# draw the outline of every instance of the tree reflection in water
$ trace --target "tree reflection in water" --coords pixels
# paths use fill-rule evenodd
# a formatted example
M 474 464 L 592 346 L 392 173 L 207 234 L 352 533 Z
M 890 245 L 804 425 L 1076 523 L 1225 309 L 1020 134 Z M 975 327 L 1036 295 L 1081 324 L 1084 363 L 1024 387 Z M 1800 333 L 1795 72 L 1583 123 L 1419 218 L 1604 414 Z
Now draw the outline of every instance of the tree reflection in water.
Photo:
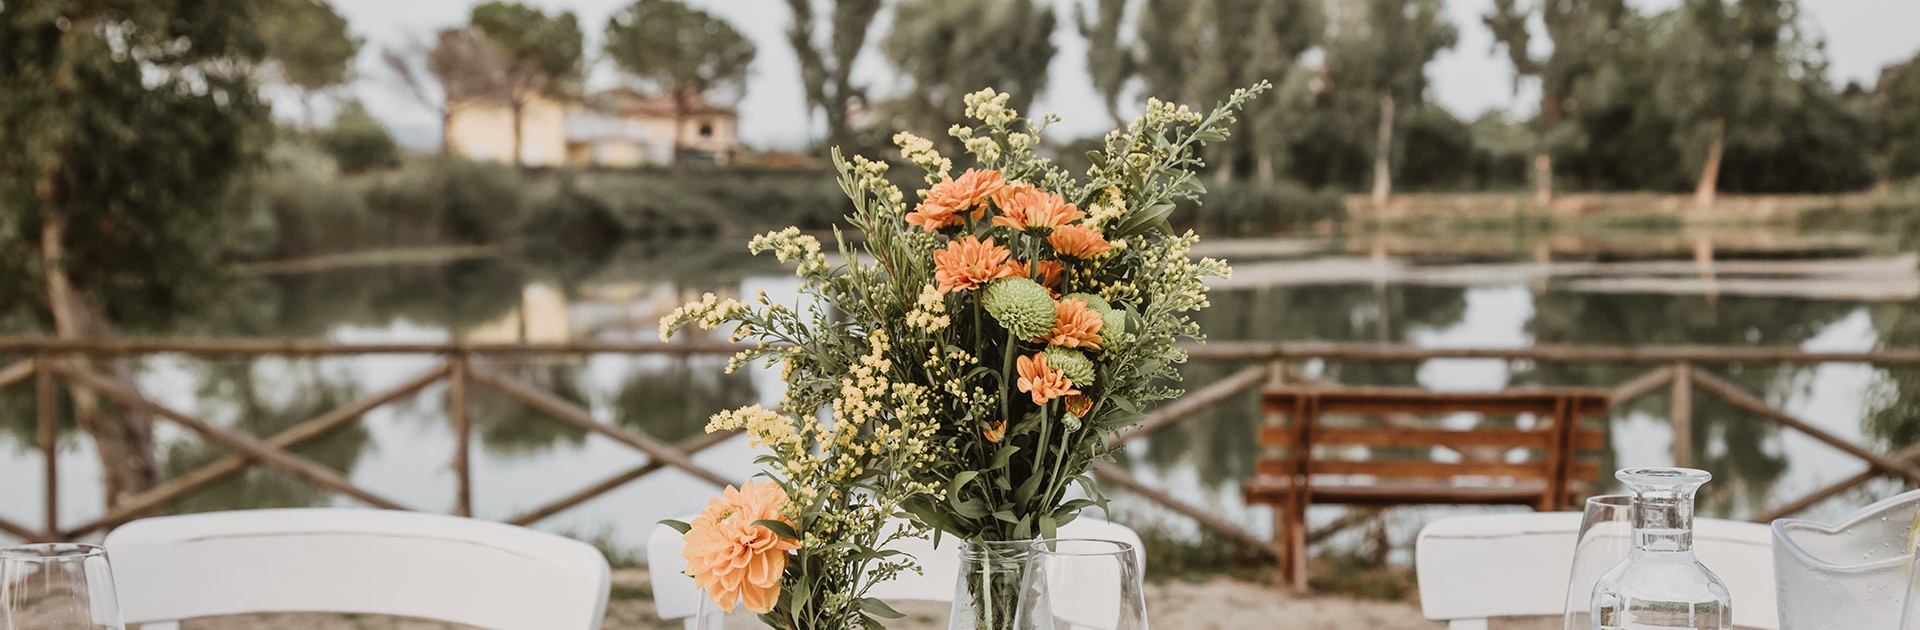
M 355 399 L 354 387 L 338 377 L 325 375 L 318 360 L 268 358 L 253 360 L 214 360 L 187 362 L 183 367 L 194 372 L 198 384 L 193 409 L 201 419 L 251 435 L 265 437 L 277 434 Z M 309 507 L 329 504 L 334 493 L 269 466 L 253 465 L 173 502 L 171 511 L 183 513 L 247 508 Z M 292 453 L 349 477 L 371 443 L 367 428 L 352 422 L 290 449 Z M 163 473 L 169 478 L 178 477 L 231 454 L 228 449 L 192 435 L 163 445 Z
M 1855 303 L 1778 297 L 1698 296 L 1572 293 L 1550 292 L 1535 297 L 1533 318 L 1525 328 L 1536 343 L 1637 346 L 1698 344 L 1795 348 L 1861 306 Z M 1715 473 L 1715 482 L 1704 487 L 1696 502 L 1703 516 L 1741 517 L 1769 507 L 1773 488 L 1788 469 L 1777 425 L 1731 405 L 1716 395 L 1696 388 L 1692 408 L 1692 465 Z M 1594 363 L 1515 364 L 1511 380 L 1514 385 L 1613 387 L 1653 368 L 1645 364 Z M 1777 406 L 1808 387 L 1812 367 L 1776 364 L 1697 365 Z M 1610 443 L 1615 443 L 1612 430 L 1633 413 L 1669 421 L 1672 390 L 1664 388 L 1614 407 L 1609 418 Z M 1602 490 L 1618 490 L 1610 477 L 1601 476 Z M 1610 451 L 1601 469 L 1610 469 L 1614 462 Z

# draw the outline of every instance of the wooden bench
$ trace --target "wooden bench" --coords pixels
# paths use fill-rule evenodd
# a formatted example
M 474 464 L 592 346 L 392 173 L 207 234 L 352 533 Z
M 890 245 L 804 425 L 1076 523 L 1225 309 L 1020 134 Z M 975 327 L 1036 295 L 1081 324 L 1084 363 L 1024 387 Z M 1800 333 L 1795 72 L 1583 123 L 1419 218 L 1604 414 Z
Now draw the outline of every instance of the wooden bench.
M 1243 487 L 1246 503 L 1274 505 L 1274 535 L 1280 539 L 1282 580 L 1304 590 L 1306 575 L 1306 510 L 1311 503 L 1382 506 L 1422 504 L 1492 504 L 1527 505 L 1539 510 L 1557 510 L 1577 505 L 1599 474 L 1598 462 L 1580 455 L 1606 447 L 1604 431 L 1579 426 L 1582 419 L 1605 414 L 1609 403 L 1608 391 L 1593 389 L 1545 389 L 1474 393 L 1444 393 L 1415 388 L 1311 388 L 1279 387 L 1263 392 L 1263 408 L 1268 418 L 1257 439 L 1267 452 L 1256 464 L 1257 477 Z M 1411 416 L 1471 412 L 1487 417 L 1533 417 L 1531 428 L 1477 426 L 1464 429 L 1443 428 Z M 1377 423 L 1327 425 L 1321 418 L 1332 414 L 1370 416 L 1385 419 Z

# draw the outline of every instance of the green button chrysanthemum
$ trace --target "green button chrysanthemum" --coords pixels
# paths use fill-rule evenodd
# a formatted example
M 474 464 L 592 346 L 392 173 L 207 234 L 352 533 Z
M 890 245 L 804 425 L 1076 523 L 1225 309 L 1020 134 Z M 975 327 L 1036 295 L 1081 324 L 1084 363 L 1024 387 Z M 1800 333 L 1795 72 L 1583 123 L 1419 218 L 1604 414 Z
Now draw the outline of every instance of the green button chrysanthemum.
M 1103 321 L 1101 332 L 1104 340 L 1115 340 L 1123 336 L 1126 331 L 1126 312 L 1118 309 L 1109 309 L 1101 312 Z
M 993 317 L 1017 337 L 1023 339 L 1029 339 L 1046 336 L 1052 328 L 1056 315 L 1055 303 L 1047 289 L 1030 279 L 1014 277 L 997 280 L 990 284 L 983 293 L 981 303 Z
M 1081 351 L 1053 346 L 1041 352 L 1048 366 L 1061 372 L 1076 387 L 1082 388 L 1092 386 L 1095 376 L 1095 370 L 1092 362 Z
M 1086 293 L 1072 293 L 1064 296 L 1060 299 L 1065 300 L 1071 299 L 1083 301 L 1087 305 L 1089 309 L 1098 312 L 1103 312 L 1114 310 L 1112 306 L 1100 296 Z

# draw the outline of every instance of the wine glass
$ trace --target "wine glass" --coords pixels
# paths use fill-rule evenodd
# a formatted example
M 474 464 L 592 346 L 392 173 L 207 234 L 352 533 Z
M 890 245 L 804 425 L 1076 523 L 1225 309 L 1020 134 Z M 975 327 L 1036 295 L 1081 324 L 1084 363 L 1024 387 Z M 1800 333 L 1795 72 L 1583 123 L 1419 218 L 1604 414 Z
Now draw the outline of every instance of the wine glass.
M 1588 630 L 1593 627 L 1590 607 L 1593 590 L 1599 578 L 1627 557 L 1631 546 L 1631 495 L 1597 495 L 1587 499 L 1577 539 L 1565 599 L 1563 630 Z
M 29 630 L 45 628 L 104 630 L 125 630 L 119 612 L 113 579 L 104 548 L 92 545 L 69 543 L 46 543 L 0 548 L 0 630 Z
M 1132 544 L 1117 541 L 1090 539 L 1052 539 L 1033 542 L 1034 557 L 1027 572 L 1015 624 L 1015 628 L 1041 630 L 1149 630 L 1137 552 Z

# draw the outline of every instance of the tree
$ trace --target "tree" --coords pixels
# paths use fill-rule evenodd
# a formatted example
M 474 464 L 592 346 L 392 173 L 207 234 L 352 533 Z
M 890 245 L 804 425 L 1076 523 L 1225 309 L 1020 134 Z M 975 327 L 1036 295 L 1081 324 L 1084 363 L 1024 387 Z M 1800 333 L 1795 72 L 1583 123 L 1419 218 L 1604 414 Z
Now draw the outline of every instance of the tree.
M 44 302 L 42 317 L 62 340 L 105 335 L 115 326 L 152 329 L 205 303 L 214 283 L 228 207 L 221 199 L 236 175 L 257 161 L 269 118 L 249 74 L 266 52 L 255 26 L 257 4 L 243 0 L 43 0 L 28 7 L 9 4 L 0 19 L 0 143 L 0 244 L 0 301 L 30 298 Z M 150 420 L 130 412 L 114 419 L 88 389 L 69 388 L 76 419 L 95 437 L 110 505 L 158 483 Z M 72 367 L 91 370 L 102 367 L 87 359 L 71 358 Z
M 1821 76 L 1825 71 L 1811 49 L 1804 49 L 1797 28 L 1798 12 L 1795 0 L 1686 0 L 1670 14 L 1661 44 L 1664 68 L 1656 99 L 1681 132 L 1674 137 L 1682 153 L 1700 164 L 1695 202 L 1703 208 L 1713 205 L 1729 133 L 1738 134 L 1737 141 L 1762 150 L 1781 146 L 1780 112 L 1796 107 L 1803 92 L 1796 87 L 1795 76 Z
M 1422 104 L 1427 83 L 1425 67 L 1440 51 L 1454 46 L 1458 30 L 1445 18 L 1442 0 L 1343 0 L 1336 5 L 1339 10 L 1335 32 L 1329 46 L 1328 65 L 1334 84 L 1341 90 L 1356 97 L 1372 97 L 1378 101 L 1372 199 L 1375 204 L 1385 204 L 1391 194 L 1390 164 L 1394 145 L 1391 137 L 1397 124 L 1396 103 L 1405 103 L 1409 111 Z M 1405 118 L 1408 111 L 1402 111 L 1398 115 Z
M 1920 176 L 1920 55 L 1916 55 L 1912 60 L 1883 69 L 1875 89 L 1874 108 L 1886 157 L 1886 174 L 1888 179 L 1897 181 Z
M 911 82 L 910 91 L 896 102 L 909 127 L 935 134 L 964 119 L 963 95 L 988 87 L 1011 94 L 1008 107 L 1025 112 L 1035 96 L 1046 88 L 1048 66 L 1057 48 L 1049 41 L 1057 20 L 1050 2 L 1031 0 L 906 0 L 896 9 L 892 28 L 881 44 L 889 61 Z
M 348 81 L 353 63 L 363 42 L 349 32 L 347 21 L 325 0 L 274 0 L 267 3 L 261 14 L 260 35 L 266 46 L 266 54 L 276 69 L 280 81 L 299 91 L 307 131 L 314 127 L 312 96 Z
M 1123 41 L 1123 25 L 1130 2 L 1126 0 L 1091 0 L 1095 5 L 1096 16 L 1090 17 L 1084 3 L 1075 3 L 1076 21 L 1080 34 L 1088 41 L 1087 68 L 1095 88 L 1099 93 L 1115 127 L 1122 127 L 1126 122 L 1119 109 L 1120 95 L 1136 71 L 1137 60 L 1127 42 Z
M 1621 38 L 1620 23 L 1627 10 L 1624 0 L 1538 0 L 1525 8 L 1518 7 L 1517 0 L 1495 0 L 1494 9 L 1482 18 L 1495 37 L 1496 47 L 1504 46 L 1515 70 L 1515 89 L 1517 93 L 1523 79 L 1531 77 L 1539 82 L 1540 104 L 1533 125 L 1537 147 L 1535 158 L 1536 205 L 1546 207 L 1553 196 L 1553 171 L 1550 151 L 1556 146 L 1570 144 L 1568 136 L 1578 133 L 1578 127 L 1566 119 L 1565 111 L 1578 103 L 1571 98 L 1604 65 Z M 1537 59 L 1531 49 L 1532 38 L 1528 23 L 1536 17 L 1543 23 L 1551 50 Z
M 506 100 L 501 93 L 504 86 L 505 60 L 495 45 L 474 28 L 445 28 L 438 32 L 432 46 L 416 41 L 399 48 L 387 48 L 382 51 L 382 60 L 419 103 L 439 114 L 442 127 L 441 154 L 450 154 L 451 122 L 458 108 L 474 104 Z
M 608 20 L 605 33 L 605 52 L 624 73 L 663 92 L 671 99 L 675 112 L 674 163 L 681 164 L 686 121 L 695 103 L 704 102 L 710 92 L 722 89 L 743 89 L 749 67 L 756 53 L 753 43 L 727 22 L 704 11 L 689 7 L 678 0 L 638 0 Z
M 1190 47 L 1199 52 L 1199 61 L 1188 75 L 1188 86 L 1181 100 L 1198 105 L 1236 88 L 1267 79 L 1279 86 L 1274 96 L 1251 104 L 1246 113 L 1243 131 L 1216 148 L 1209 157 L 1222 183 L 1231 179 L 1236 171 L 1251 167 L 1260 181 L 1271 183 L 1278 168 L 1283 167 L 1287 148 L 1302 130 L 1301 120 L 1312 101 L 1311 78 L 1314 72 L 1298 62 L 1301 55 L 1321 42 L 1326 22 L 1321 0 L 1211 0 L 1196 8 L 1206 18 L 1189 31 Z
M 882 5 L 882 0 L 831 0 L 830 31 L 824 35 L 825 41 L 816 32 L 816 0 L 786 0 L 793 17 L 787 35 L 799 61 L 808 107 L 823 111 L 827 126 L 827 145 L 843 146 L 851 140 L 849 113 L 856 101 L 865 102 L 865 88 L 852 82 L 851 75 L 855 61 L 864 47 L 871 26 Z
M 502 84 L 496 93 L 508 104 L 513 121 L 513 165 L 524 165 L 523 144 L 523 117 L 526 106 L 536 98 L 563 96 L 575 90 L 583 70 L 583 36 L 574 13 L 566 11 L 550 16 L 540 10 L 521 4 L 495 0 L 473 7 L 470 16 L 470 24 L 499 48 L 503 62 Z

